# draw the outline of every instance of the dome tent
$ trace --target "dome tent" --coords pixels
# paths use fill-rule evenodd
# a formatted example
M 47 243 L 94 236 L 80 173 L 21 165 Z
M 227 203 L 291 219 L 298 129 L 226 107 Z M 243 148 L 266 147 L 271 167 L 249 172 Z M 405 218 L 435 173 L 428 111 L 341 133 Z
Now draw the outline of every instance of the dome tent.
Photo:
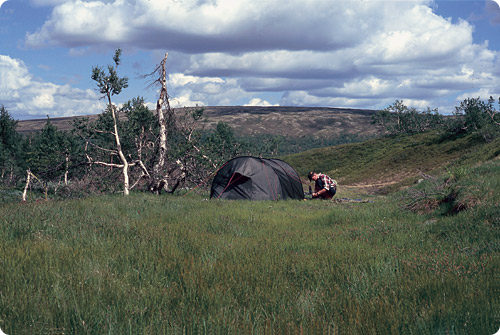
M 284 161 L 277 159 L 267 159 L 248 156 L 241 156 L 229 160 L 217 173 L 212 183 L 210 198 L 221 199 L 275 200 L 294 199 L 304 199 L 304 194 L 300 178 L 296 171 Z

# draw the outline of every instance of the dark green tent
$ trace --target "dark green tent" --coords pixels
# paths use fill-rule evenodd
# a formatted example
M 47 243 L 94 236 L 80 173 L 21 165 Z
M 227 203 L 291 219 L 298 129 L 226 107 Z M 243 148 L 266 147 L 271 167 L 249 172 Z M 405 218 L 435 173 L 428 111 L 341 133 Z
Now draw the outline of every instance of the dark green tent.
M 304 199 L 304 194 L 300 178 L 296 171 L 284 161 L 277 159 L 266 159 L 248 156 L 241 156 L 233 159 L 227 162 L 217 173 L 212 183 L 210 198 L 220 199 L 276 200 L 291 199 Z

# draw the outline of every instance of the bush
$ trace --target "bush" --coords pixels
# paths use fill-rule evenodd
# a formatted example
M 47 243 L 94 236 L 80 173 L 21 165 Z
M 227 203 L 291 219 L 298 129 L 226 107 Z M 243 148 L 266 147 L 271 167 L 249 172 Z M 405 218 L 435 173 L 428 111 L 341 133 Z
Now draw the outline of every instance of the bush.
M 382 125 L 388 133 L 393 135 L 400 134 L 413 134 L 422 132 L 439 127 L 444 123 L 444 117 L 437 112 L 437 109 L 432 110 L 429 108 L 424 111 L 418 111 L 417 109 L 408 107 L 401 101 L 397 100 L 394 104 L 381 111 L 378 111 L 372 118 L 372 123 Z
M 500 113 L 494 108 L 494 100 L 491 96 L 487 102 L 481 101 L 479 97 L 477 98 L 470 98 L 463 100 L 458 108 L 457 106 L 454 114 L 455 116 L 447 125 L 447 133 L 452 136 L 460 134 L 477 134 L 485 141 L 489 143 L 500 136 Z
M 12 189 L 0 189 L 0 203 L 3 203 L 20 201 L 22 197 L 22 192 L 18 190 Z
M 451 215 L 456 214 L 462 211 L 471 209 L 483 204 L 491 203 L 497 201 L 493 195 L 498 187 L 499 180 L 500 164 L 495 160 L 474 168 L 462 166 L 451 169 L 447 169 L 447 174 L 440 177 L 435 177 L 426 175 L 417 186 L 408 189 L 402 192 L 403 203 L 403 207 L 408 210 L 419 213 L 432 213 L 440 215 Z

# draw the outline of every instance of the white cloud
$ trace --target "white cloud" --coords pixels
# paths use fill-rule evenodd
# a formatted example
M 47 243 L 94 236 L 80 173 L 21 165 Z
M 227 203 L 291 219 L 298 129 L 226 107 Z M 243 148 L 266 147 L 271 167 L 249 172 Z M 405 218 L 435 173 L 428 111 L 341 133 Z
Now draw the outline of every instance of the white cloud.
M 332 50 L 361 43 L 365 35 L 372 29 L 380 29 L 382 20 L 376 18 L 378 3 L 366 1 L 309 1 L 291 0 L 284 3 L 280 1 L 223 0 L 215 1 L 186 0 L 180 1 L 169 0 L 105 1 L 86 1 L 76 0 L 68 1 L 32 0 L 39 4 L 57 4 L 50 17 L 40 29 L 27 35 L 26 43 L 30 46 L 36 47 L 55 44 L 80 46 L 107 41 L 117 42 L 138 47 L 149 48 L 153 47 L 175 49 L 185 52 L 229 51 L 240 50 Z M 399 1 L 396 6 L 400 8 L 408 8 L 408 4 Z M 342 17 L 341 21 L 334 19 Z
M 270 106 L 272 104 L 265 100 L 258 97 L 258 93 L 254 93 L 248 92 L 242 88 L 240 81 L 232 78 L 207 77 L 187 76 L 183 74 L 176 73 L 169 76 L 168 84 L 168 88 L 171 98 L 171 106 L 176 107 L 202 105 L 206 106 L 217 105 L 239 105 Z
M 439 66 L 453 66 L 464 61 L 463 52 L 472 46 L 472 37 L 473 27 L 464 21 L 454 24 L 447 20 L 434 14 L 428 6 L 416 6 L 406 12 L 402 12 L 387 20 L 385 29 L 370 35 L 370 40 L 356 51 L 365 56 L 358 59 L 359 66 L 394 65 L 407 71 L 411 69 L 422 70 L 433 69 Z
M 209 105 L 214 102 L 214 97 L 221 93 L 226 83 L 222 78 L 212 77 L 203 77 L 189 76 L 179 73 L 175 73 L 169 76 L 167 85 L 171 98 L 171 105 L 174 107 L 180 107 L 200 105 Z
M 198 77 L 185 75 L 181 73 L 175 73 L 169 76 L 169 78 L 170 84 L 174 86 L 183 86 L 188 84 L 211 83 L 223 83 L 224 81 L 223 79 L 214 77 L 213 78 L 207 77 Z
M 77 115 L 87 115 L 102 111 L 105 107 L 103 103 L 99 102 L 99 98 L 93 90 L 84 90 L 73 88 L 68 85 L 63 86 L 41 81 L 35 80 L 23 62 L 5 55 L 0 55 L 0 100 L 10 113 L 18 118 L 37 117 L 43 117 L 47 115 L 54 117 Z
M 43 109 L 48 108 L 53 108 L 54 106 L 54 97 L 51 91 L 46 93 L 42 93 L 37 95 L 32 98 L 31 103 L 33 105 Z
M 190 94 L 186 94 L 184 95 L 178 96 L 170 100 L 170 104 L 172 108 L 190 107 L 195 106 L 204 106 L 205 104 L 201 101 L 197 101 L 191 100 L 191 98 Z
M 279 106 L 279 104 L 272 104 L 267 101 L 260 98 L 252 98 L 249 103 L 243 105 L 246 106 Z
M 28 86 L 32 79 L 27 69 L 22 61 L 14 59 L 4 55 L 0 55 L 0 98 L 3 100 L 8 98 L 9 92 L 18 90 L 24 87 Z
M 55 7 L 49 20 L 39 29 L 35 32 L 26 34 L 26 44 L 31 47 L 40 47 L 46 45 L 57 45 L 84 46 L 88 44 L 94 44 L 114 42 L 121 42 L 130 35 L 127 13 L 127 10 L 119 10 L 124 6 L 117 1 L 113 4 L 109 4 L 98 1 L 91 1 L 89 2 L 77 0 L 75 1 L 65 1 Z
M 482 100 L 486 100 L 491 96 L 493 96 L 497 100 L 499 95 L 498 90 L 496 91 L 488 89 L 482 88 L 481 89 L 477 89 L 467 93 L 468 94 L 463 94 L 458 96 L 457 101 L 458 102 L 462 101 L 468 98 L 476 98 L 480 97 Z M 459 103 L 457 103 L 458 107 Z

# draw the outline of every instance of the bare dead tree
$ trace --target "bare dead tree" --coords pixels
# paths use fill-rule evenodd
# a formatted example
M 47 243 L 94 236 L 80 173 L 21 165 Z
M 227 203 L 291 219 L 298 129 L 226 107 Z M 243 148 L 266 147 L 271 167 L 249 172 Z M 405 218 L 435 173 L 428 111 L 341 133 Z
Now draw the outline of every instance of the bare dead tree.
M 166 63 L 168 56 L 166 52 L 164 58 L 157 67 L 150 75 L 158 78 L 150 85 L 160 85 L 159 97 L 156 104 L 156 115 L 159 128 L 158 147 L 158 153 L 152 169 L 149 188 L 151 192 L 159 194 L 163 191 L 173 193 L 177 188 L 185 177 L 185 167 L 179 159 L 174 162 L 168 162 L 168 134 L 169 128 L 175 127 L 175 117 L 174 112 L 170 105 L 167 87 Z
M 169 116 L 172 113 L 169 101 L 166 83 L 166 61 L 168 57 L 168 53 L 167 52 L 160 64 L 154 72 L 160 75 L 157 81 L 161 86 L 158 100 L 156 106 L 156 112 L 159 128 L 159 142 L 157 159 L 153 167 L 152 179 L 150 183 L 150 190 L 155 193 L 159 194 L 163 188 L 168 189 L 168 181 L 167 176 L 163 173 L 166 162 L 167 150 L 167 124 L 164 112 L 164 108 Z
M 159 95 L 156 105 L 156 119 L 158 127 L 156 154 L 151 165 L 152 166 L 149 176 L 149 190 L 154 193 L 159 194 L 163 191 L 172 194 L 184 181 L 196 182 L 196 179 L 204 179 L 206 170 L 212 170 L 216 168 L 216 164 L 206 153 L 199 141 L 200 128 L 199 123 L 203 112 L 202 108 L 182 108 L 175 111 L 171 108 L 169 95 L 167 89 L 167 78 L 166 63 L 169 53 L 165 53 L 163 59 L 153 72 L 145 76 L 154 78 L 150 86 L 159 86 Z
M 31 179 L 32 175 L 30 170 L 29 169 L 25 172 L 27 172 L 26 184 L 25 185 L 22 196 L 22 200 L 24 203 L 27 199 L 27 192 L 31 182 Z

